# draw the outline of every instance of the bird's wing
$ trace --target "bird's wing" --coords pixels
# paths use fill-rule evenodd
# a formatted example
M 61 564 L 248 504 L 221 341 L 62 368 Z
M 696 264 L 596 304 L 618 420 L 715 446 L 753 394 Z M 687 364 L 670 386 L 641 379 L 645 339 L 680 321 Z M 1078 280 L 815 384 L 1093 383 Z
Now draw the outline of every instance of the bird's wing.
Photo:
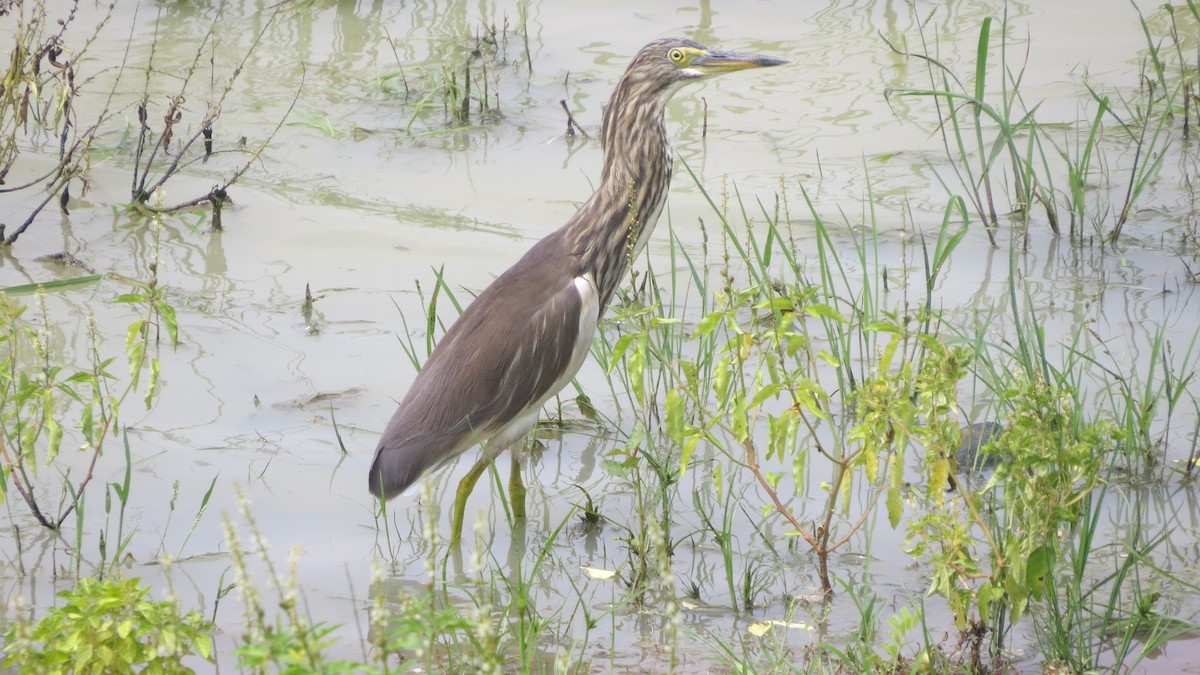
M 508 423 L 536 409 L 574 376 L 587 353 L 600 313 L 594 282 L 578 275 L 554 233 L 530 250 L 521 260 L 493 282 L 470 305 L 439 342 L 383 433 L 370 474 L 370 491 L 387 499 L 403 491 L 425 472 L 496 433 Z

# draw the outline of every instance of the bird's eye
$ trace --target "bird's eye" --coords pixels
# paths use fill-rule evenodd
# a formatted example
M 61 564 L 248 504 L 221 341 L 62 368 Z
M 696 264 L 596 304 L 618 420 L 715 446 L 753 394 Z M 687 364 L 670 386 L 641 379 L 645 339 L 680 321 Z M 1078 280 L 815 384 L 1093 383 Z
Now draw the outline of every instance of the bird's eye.
M 674 62 L 679 63 L 684 60 L 684 54 L 680 49 L 676 48 L 675 49 L 671 49 L 668 55 L 670 60 Z

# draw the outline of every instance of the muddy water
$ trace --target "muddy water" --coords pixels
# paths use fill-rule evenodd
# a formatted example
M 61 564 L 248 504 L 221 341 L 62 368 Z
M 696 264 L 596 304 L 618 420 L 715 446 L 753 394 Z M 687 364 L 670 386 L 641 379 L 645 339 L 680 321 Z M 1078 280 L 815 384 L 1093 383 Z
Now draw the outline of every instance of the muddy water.
M 358 658 L 373 560 L 383 560 L 392 585 L 427 581 L 416 491 L 393 501 L 394 534 L 380 537 L 364 477 L 378 435 L 415 373 L 396 337 L 423 339 L 421 287 L 427 294 L 439 267 L 464 301 L 573 212 L 599 178 L 600 146 L 593 139 L 566 139 L 562 99 L 593 138 L 609 91 L 633 53 L 650 38 L 678 34 L 724 48 L 768 53 L 790 59 L 787 67 L 732 76 L 683 90 L 667 111 L 675 152 L 714 195 L 726 180 L 751 204 L 781 192 L 793 206 L 801 248 L 813 242 L 799 187 L 805 186 L 841 241 L 864 226 L 873 200 L 881 263 L 897 270 L 919 263 L 903 243 L 910 234 L 937 226 L 947 199 L 933 172 L 947 172 L 929 107 L 914 99 L 885 99 L 884 90 L 923 84 L 922 67 L 893 53 L 877 34 L 908 50 L 921 51 L 919 27 L 936 40 L 939 60 L 970 74 L 982 17 L 1003 13 L 1000 3 L 773 2 L 638 3 L 445 3 L 321 2 L 277 12 L 268 2 L 120 4 L 91 54 L 92 106 L 113 88 L 119 101 L 133 101 L 142 90 L 145 66 L 153 57 L 152 118 L 216 20 L 215 45 L 204 54 L 183 123 L 193 123 L 261 32 L 216 126 L 219 148 L 268 143 L 260 159 L 232 190 L 222 232 L 210 232 L 203 213 L 165 220 L 157 270 L 178 308 L 182 345 L 162 351 L 163 393 L 151 410 L 126 406 L 134 466 L 131 559 L 135 573 L 161 586 L 167 582 L 154 560 L 164 552 L 191 559 L 175 565 L 169 581 L 185 602 L 211 607 L 228 561 L 219 514 L 236 512 L 235 484 L 247 492 L 259 528 L 279 556 L 300 545 L 299 577 L 312 619 L 343 625 L 335 654 Z M 1191 198 L 1178 179 L 1190 169 L 1177 143 L 1120 253 L 1075 247 L 1037 226 L 1014 264 L 1035 306 L 1047 309 L 1046 334 L 1065 337 L 1079 321 L 1093 321 L 1123 364 L 1144 362 L 1159 325 L 1169 341 L 1185 346 L 1195 334 L 1198 299 L 1177 251 Z M 1084 116 L 1082 79 L 1101 88 L 1135 88 L 1146 39 L 1129 4 L 1112 1 L 1104 12 L 1080 2 L 1009 4 L 1013 50 L 1028 53 L 1023 86 L 1028 101 L 1042 101 L 1040 119 L 1070 123 Z M 0 261 L 0 287 L 57 278 L 71 273 L 33 258 L 67 249 L 98 271 L 145 278 L 155 249 L 153 229 L 110 206 L 127 201 L 131 165 L 126 152 L 94 165 L 90 190 L 65 217 L 47 211 Z M 543 439 L 546 449 L 529 461 L 531 551 L 548 538 L 584 485 L 614 518 L 631 518 L 629 494 L 599 467 L 600 458 L 631 429 L 596 366 L 587 365 L 580 384 L 618 424 L 606 441 L 589 426 Z M 628 559 L 615 527 L 599 535 L 569 531 L 552 546 L 556 566 L 540 571 L 530 598 L 542 614 L 570 616 L 578 602 L 604 609 L 622 598 L 619 587 L 581 576 L 578 566 L 617 570 Z M 1004 307 L 1003 291 L 1013 274 L 1007 240 L 995 249 L 975 230 L 949 264 L 935 303 L 966 328 Z M 499 28 L 500 52 L 490 80 L 500 113 L 481 124 L 449 124 L 439 103 L 420 104 L 458 49 L 492 24 Z M 710 637 L 737 644 L 752 618 L 724 610 L 721 556 L 706 545 L 677 547 L 676 575 L 701 585 L 712 608 L 687 612 L 680 653 L 688 672 L 710 667 Z M 839 576 L 903 607 L 917 604 L 928 583 L 920 566 L 894 566 L 904 541 L 881 521 L 831 563 Z M 657 619 L 619 610 L 590 632 L 565 618 L 561 628 L 595 670 L 661 669 Z M 48 298 L 56 347 L 71 355 L 85 349 L 85 316 L 94 311 L 115 355 L 130 315 L 105 301 L 123 289 L 109 285 Z M 817 588 L 808 556 L 770 555 L 749 537 L 739 543 L 739 566 L 761 565 L 769 588 L 753 618 L 784 618 L 784 594 L 808 598 Z M 694 253 L 702 245 L 698 219 L 713 220 L 704 198 L 680 167 L 663 224 L 648 250 L 659 270 L 667 268 L 668 229 Z M 25 541 L 25 577 L 4 568 L 4 590 L 45 606 L 56 588 L 69 536 Z M 468 526 L 481 513 L 489 565 L 501 570 L 523 564 L 491 487 L 482 484 L 469 506 Z M 233 150 L 191 167 L 165 188 L 167 204 L 202 193 L 246 160 Z M 1171 457 L 1187 455 L 1195 417 L 1186 409 L 1161 428 Z M 836 644 L 846 641 L 858 613 L 843 598 L 819 637 Z M 451 489 L 475 455 L 433 478 L 434 499 L 448 508 Z M 1194 532 L 1198 517 L 1192 502 L 1162 512 L 1182 533 Z M 241 634 L 237 603 L 225 601 L 215 617 L 230 637 Z M 109 452 L 99 468 L 102 481 L 116 480 L 124 468 L 120 452 Z M 105 521 L 99 506 L 89 510 L 83 542 L 91 547 Z M 818 633 L 792 628 L 782 639 L 796 650 L 818 641 Z M 115 147 L 134 111 L 124 108 L 103 138 Z M 953 630 L 939 599 L 924 601 L 935 628 Z M 213 503 L 188 538 L 191 518 L 214 477 Z M 11 494 L 8 516 L 27 533 L 37 531 Z M 679 504 L 680 534 L 699 525 L 690 505 Z M 306 285 L 317 298 L 312 318 L 301 314 Z M 689 476 L 681 494 L 706 489 L 703 477 Z M 1185 660 L 1195 645 L 1180 644 L 1165 656 Z M 1088 30 L 1063 31 L 1086 10 Z M 1171 562 L 1194 570 L 1198 559 L 1184 555 Z M 1121 536 L 1119 506 L 1114 505 L 1112 537 Z M 349 453 L 342 456 L 333 428 L 333 415 Z M 767 535 L 784 540 L 782 524 L 773 523 Z

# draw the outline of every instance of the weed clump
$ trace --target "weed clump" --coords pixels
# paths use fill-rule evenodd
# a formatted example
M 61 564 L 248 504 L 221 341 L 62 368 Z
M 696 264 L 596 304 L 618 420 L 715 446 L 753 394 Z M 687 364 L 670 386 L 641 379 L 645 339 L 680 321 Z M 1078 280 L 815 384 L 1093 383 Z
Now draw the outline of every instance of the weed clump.
M 83 578 L 71 589 L 58 594 L 63 604 L 49 609 L 41 619 L 33 623 L 19 618 L 9 624 L 5 633 L 4 666 L 27 672 L 48 673 L 63 672 L 86 673 L 140 672 L 147 673 L 191 673 L 183 662 L 188 656 L 214 662 L 212 626 L 198 611 L 182 612 L 175 602 L 148 600 L 148 589 L 135 578 L 112 581 Z M 23 615 L 19 608 L 14 608 L 18 617 Z

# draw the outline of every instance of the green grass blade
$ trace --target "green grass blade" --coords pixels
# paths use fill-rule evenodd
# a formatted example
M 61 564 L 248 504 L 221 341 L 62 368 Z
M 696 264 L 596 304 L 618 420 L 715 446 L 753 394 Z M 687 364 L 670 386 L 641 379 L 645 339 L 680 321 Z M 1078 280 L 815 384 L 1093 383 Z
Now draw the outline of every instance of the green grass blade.
M 65 279 L 14 286 L 0 289 L 0 293 L 12 296 L 36 293 L 40 289 L 50 292 L 56 292 L 74 290 L 94 284 L 104 279 L 105 275 L 101 274 L 83 276 L 70 279 Z

